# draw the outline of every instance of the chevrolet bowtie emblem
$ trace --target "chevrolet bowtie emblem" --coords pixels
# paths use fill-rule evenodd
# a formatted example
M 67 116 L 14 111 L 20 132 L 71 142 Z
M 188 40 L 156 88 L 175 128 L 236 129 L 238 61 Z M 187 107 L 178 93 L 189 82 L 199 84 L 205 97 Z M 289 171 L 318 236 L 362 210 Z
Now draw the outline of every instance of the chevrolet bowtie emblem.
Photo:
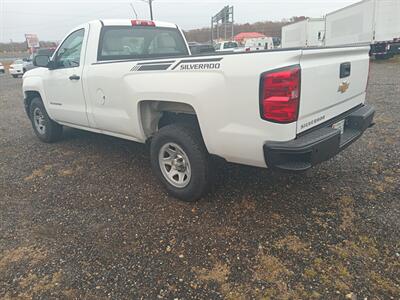
M 342 94 L 346 92 L 349 88 L 350 84 L 349 82 L 342 82 L 339 87 L 338 90 L 338 92 L 341 92 Z

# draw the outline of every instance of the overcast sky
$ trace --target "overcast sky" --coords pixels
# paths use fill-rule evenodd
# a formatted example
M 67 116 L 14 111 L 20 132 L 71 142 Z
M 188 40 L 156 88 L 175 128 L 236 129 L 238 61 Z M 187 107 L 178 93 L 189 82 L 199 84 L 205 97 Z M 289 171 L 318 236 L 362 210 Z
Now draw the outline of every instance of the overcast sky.
M 57 41 L 62 39 L 69 30 L 80 24 L 93 19 L 120 18 L 135 18 L 129 3 L 133 3 L 140 19 L 149 19 L 148 7 L 142 0 L 69 0 L 0 0 L 0 42 L 23 41 L 25 33 L 36 33 L 41 40 Z M 320 17 L 327 13 L 356 2 L 359 0 L 153 0 L 155 20 L 169 21 L 178 24 L 184 29 L 208 27 L 210 23 L 210 18 L 226 5 L 235 5 L 235 19 L 237 23 L 242 23 L 271 20 L 279 20 L 293 16 L 299 16 Z

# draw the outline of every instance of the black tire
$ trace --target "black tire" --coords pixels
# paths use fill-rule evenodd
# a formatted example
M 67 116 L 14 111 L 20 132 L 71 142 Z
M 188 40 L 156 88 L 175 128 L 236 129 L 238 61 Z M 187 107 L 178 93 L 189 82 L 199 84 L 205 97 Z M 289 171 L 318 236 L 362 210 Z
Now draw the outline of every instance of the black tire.
M 375 55 L 375 59 L 378 60 L 385 60 L 393 58 L 394 55 L 390 54 L 382 54 L 378 55 Z
M 42 100 L 38 96 L 31 101 L 29 109 L 29 115 L 32 125 L 34 131 L 37 137 L 43 142 L 50 143 L 58 141 L 62 137 L 62 133 L 63 129 L 62 126 L 50 119 L 43 104 Z M 36 122 L 35 117 L 35 113 L 40 113 L 42 117 L 43 122 L 42 130 L 40 131 L 35 123 Z
M 190 202 L 193 202 L 201 198 L 207 191 L 209 187 L 210 177 L 210 158 L 201 136 L 200 130 L 194 126 L 187 124 L 181 124 L 177 124 L 167 125 L 159 130 L 151 141 L 151 163 L 153 171 L 171 195 L 179 199 Z M 182 148 L 186 155 L 190 164 L 191 174 L 190 182 L 184 187 L 177 187 L 170 183 L 161 169 L 159 161 L 160 152 L 164 145 L 169 143 L 173 143 Z
M 17 78 L 19 76 L 17 75 L 12 75 L 13 78 Z

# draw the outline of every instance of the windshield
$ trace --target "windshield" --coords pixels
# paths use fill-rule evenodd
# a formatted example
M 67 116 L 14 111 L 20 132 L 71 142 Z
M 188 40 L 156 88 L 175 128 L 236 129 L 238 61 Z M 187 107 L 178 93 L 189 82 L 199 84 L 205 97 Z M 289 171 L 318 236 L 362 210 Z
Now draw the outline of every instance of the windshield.
M 224 49 L 228 49 L 237 48 L 238 46 L 239 45 L 235 42 L 226 42 L 224 45 Z

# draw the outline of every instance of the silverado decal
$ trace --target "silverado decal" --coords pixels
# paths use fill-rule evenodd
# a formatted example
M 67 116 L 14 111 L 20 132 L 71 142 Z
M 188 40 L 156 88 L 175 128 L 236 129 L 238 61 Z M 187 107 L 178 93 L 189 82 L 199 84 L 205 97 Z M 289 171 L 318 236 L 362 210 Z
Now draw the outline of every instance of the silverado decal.
M 176 63 L 174 67 L 170 70 L 175 70 L 177 69 L 181 71 L 196 70 L 217 70 L 221 68 L 221 64 L 220 61 L 224 58 L 212 58 L 210 59 L 190 59 L 182 60 L 177 63 L 174 61 L 161 61 L 141 63 L 136 64 L 130 71 L 134 72 L 147 71 L 162 71 L 167 70 Z
M 180 70 L 207 70 L 216 69 L 220 69 L 221 65 L 220 63 L 201 63 L 199 64 L 184 64 L 180 65 Z
M 315 125 L 319 123 L 324 120 L 326 119 L 325 115 L 321 116 L 305 123 L 301 125 L 301 129 L 304 129 L 313 125 Z
M 213 58 L 209 59 L 192 59 L 182 60 L 171 69 L 174 70 L 180 67 L 179 71 L 180 70 L 205 70 L 216 69 L 220 69 L 221 65 L 219 62 L 224 58 Z

